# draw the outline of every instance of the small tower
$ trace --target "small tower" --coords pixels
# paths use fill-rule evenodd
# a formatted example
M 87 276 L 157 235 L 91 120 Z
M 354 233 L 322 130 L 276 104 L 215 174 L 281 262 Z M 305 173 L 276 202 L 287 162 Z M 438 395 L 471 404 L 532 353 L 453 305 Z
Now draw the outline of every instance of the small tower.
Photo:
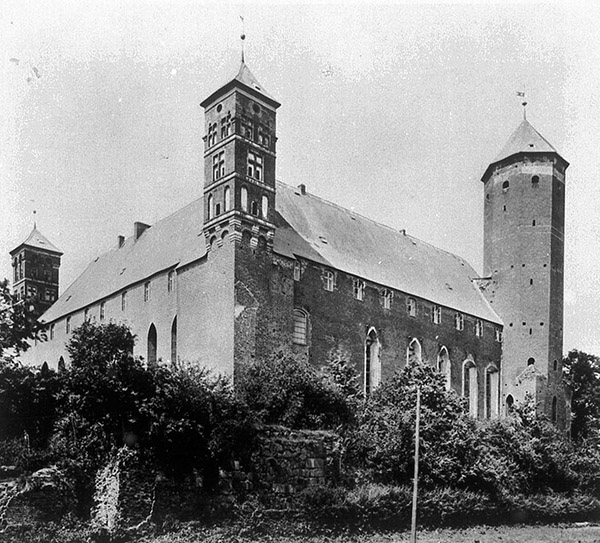
M 484 275 L 491 279 L 485 293 L 494 309 L 504 321 L 502 372 L 502 394 L 506 411 L 510 410 L 514 402 L 523 401 L 528 393 L 538 403 L 538 409 L 561 427 L 568 426 L 566 398 L 562 383 L 564 234 L 565 194 L 565 172 L 569 164 L 558 153 L 555 148 L 524 119 L 512 135 L 499 155 L 488 167 L 482 179 L 484 186 Z
M 230 236 L 238 243 L 246 243 L 253 247 L 272 249 L 274 231 L 273 214 L 275 209 L 276 109 L 281 105 L 267 93 L 252 74 L 242 59 L 238 74 L 230 81 L 213 93 L 200 104 L 205 110 L 206 134 L 205 138 L 204 229 L 208 251 L 216 247 L 225 236 Z
M 28 298 L 33 305 L 36 316 L 41 316 L 54 302 L 58 298 L 60 258 L 63 253 L 44 236 L 39 231 L 35 225 L 28 238 L 10 252 L 12 258 L 13 274 L 13 292 L 15 303 L 21 303 Z

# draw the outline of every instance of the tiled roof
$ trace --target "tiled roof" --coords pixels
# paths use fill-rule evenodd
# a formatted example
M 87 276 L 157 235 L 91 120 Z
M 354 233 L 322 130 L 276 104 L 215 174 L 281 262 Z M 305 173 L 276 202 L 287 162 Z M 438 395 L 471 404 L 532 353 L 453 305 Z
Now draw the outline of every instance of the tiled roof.
M 501 322 L 472 281 L 478 274 L 461 258 L 309 194 L 302 195 L 289 185 L 277 183 L 277 230 L 274 240 L 274 251 L 282 255 L 302 257 L 382 285 L 399 290 L 495 323 Z M 94 260 L 82 274 L 44 315 L 43 320 L 49 322 L 87 306 L 170 267 L 181 266 L 203 257 L 206 251 L 202 232 L 203 216 L 202 199 L 198 199 L 145 231 L 138 240 L 128 238 L 123 247 L 108 252 Z
M 517 128 L 512 134 L 502 150 L 493 162 L 495 163 L 518 153 L 534 153 L 538 152 L 553 153 L 558 153 L 554 147 L 526 120 L 523 120 Z
M 13 253 L 21 247 L 26 246 L 41 249 L 62 255 L 64 253 L 54 245 L 42 234 L 37 229 L 34 225 L 34 228 L 25 241 L 18 245 L 11 253 Z
M 330 267 L 365 279 L 495 323 L 502 322 L 489 305 L 478 288 L 471 280 L 479 276 L 470 265 L 460 257 L 442 250 L 411 236 L 378 223 L 312 195 L 306 194 L 280 183 L 277 187 L 277 208 L 282 222 L 275 237 L 275 250 L 279 253 L 307 258 Z

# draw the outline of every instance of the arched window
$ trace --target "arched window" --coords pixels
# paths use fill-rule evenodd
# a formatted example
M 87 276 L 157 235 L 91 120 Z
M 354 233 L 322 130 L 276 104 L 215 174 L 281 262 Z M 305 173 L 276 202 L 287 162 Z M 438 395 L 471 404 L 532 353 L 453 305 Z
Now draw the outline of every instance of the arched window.
M 365 343 L 364 383 L 364 389 L 365 395 L 368 395 L 380 384 L 381 378 L 380 344 L 376 330 L 371 328 L 366 338 Z
M 407 364 L 414 363 L 422 363 L 422 350 L 420 342 L 414 337 L 409 343 L 407 350 Z
M 157 332 L 154 324 L 151 324 L 148 334 L 147 345 L 147 364 L 155 364 L 157 361 Z
M 531 179 L 532 185 L 534 185 L 534 186 L 538 184 L 540 179 L 538 175 L 533 175 Z
M 446 389 L 449 390 L 451 383 L 451 367 L 449 355 L 447 348 L 444 346 L 442 346 L 438 354 L 437 367 L 438 371 L 444 376 Z
M 251 234 L 248 230 L 244 230 L 242 233 L 242 244 L 246 246 L 249 246 L 251 242 Z
M 463 364 L 463 397 L 467 400 L 469 416 L 477 417 L 478 411 L 478 392 L 477 369 L 474 361 L 471 355 L 469 355 Z
M 557 398 L 555 395 L 552 400 L 551 414 L 551 418 L 552 422 L 557 422 Z
M 66 367 L 64 359 L 63 355 L 62 357 L 61 355 L 58 361 L 58 368 L 59 372 L 65 371 Z
M 499 411 L 499 375 L 498 368 L 494 365 L 490 365 L 486 368 L 485 379 L 485 416 L 489 419 L 498 417 Z
M 171 332 L 171 363 L 176 366 L 177 362 L 177 316 L 175 316 L 172 323 Z
M 257 242 L 257 248 L 262 251 L 263 250 L 265 250 L 267 245 L 266 238 L 263 236 L 259 236 Z
M 241 206 L 242 210 L 247 212 L 248 210 L 248 191 L 246 187 L 242 187 L 241 190 Z
M 253 201 L 251 205 L 251 214 L 257 216 L 258 214 L 258 203 L 255 201 Z
M 212 219 L 214 215 L 213 210 L 214 200 L 213 195 L 209 195 L 208 199 L 207 210 L 207 220 L 211 220 Z
M 231 190 L 229 186 L 227 186 L 224 191 L 224 212 L 228 212 L 231 208 Z
M 514 404 L 514 400 L 513 396 L 509 394 L 506 398 L 505 403 L 505 413 L 508 417 L 513 411 Z
M 262 217 L 266 219 L 267 219 L 268 215 L 269 203 L 267 195 L 263 195 L 262 198 Z
M 532 357 L 530 357 L 527 362 L 527 365 L 530 366 L 535 364 L 535 359 Z
M 293 311 L 293 343 L 300 345 L 307 345 L 308 341 L 308 316 L 307 312 L 302 309 L 296 308 Z
M 509 181 L 504 181 L 502 187 L 503 192 L 506 192 L 509 188 Z

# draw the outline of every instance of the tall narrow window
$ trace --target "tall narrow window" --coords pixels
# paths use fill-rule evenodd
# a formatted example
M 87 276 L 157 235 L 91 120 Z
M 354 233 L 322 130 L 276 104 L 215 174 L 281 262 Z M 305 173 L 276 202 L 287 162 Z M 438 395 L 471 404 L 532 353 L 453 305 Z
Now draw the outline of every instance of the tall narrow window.
M 174 283 L 175 273 L 172 269 L 168 274 L 167 281 L 168 292 L 170 293 L 173 292 L 174 288 Z
M 217 139 L 217 125 L 218 124 L 214 123 L 209 125 L 208 136 L 208 147 L 212 146 L 216 143 Z
M 498 417 L 499 391 L 499 374 L 498 370 L 495 366 L 491 365 L 486 369 L 485 380 L 485 417 L 489 419 Z
M 334 289 L 335 281 L 335 277 L 333 272 L 329 270 L 324 270 L 323 275 L 324 285 L 324 289 L 328 291 L 333 291 Z
M 496 342 L 502 342 L 503 338 L 502 330 L 499 328 L 495 328 L 495 338 Z
M 226 116 L 221 119 L 221 138 L 223 139 L 229 136 L 231 132 L 231 115 L 229 112 Z M 216 130 L 216 123 L 215 125 L 215 132 Z
M 414 337 L 410 342 L 407 348 L 407 364 L 414 363 L 422 363 L 422 350 L 420 342 Z
M 71 330 L 71 318 L 70 316 L 66 318 L 66 324 L 65 326 L 67 335 Z
M 103 321 L 105 318 L 105 302 L 101 302 L 100 307 L 99 313 L 99 317 L 100 321 Z
M 53 322 L 50 327 L 50 340 L 52 340 L 54 339 L 55 329 L 55 325 Z
M 262 218 L 267 219 L 268 217 L 269 203 L 267 195 L 263 195 L 262 198 Z
M 353 294 L 355 298 L 362 301 L 364 298 L 365 285 L 364 281 L 355 278 L 353 281 Z
M 463 396 L 467 401 L 469 414 L 474 417 L 477 417 L 477 401 L 478 397 L 477 378 L 477 369 L 473 359 L 470 356 L 463 364 Z
M 248 210 L 248 191 L 246 187 L 242 187 L 241 190 L 241 207 L 243 211 L 247 212 Z
M 301 271 L 302 273 L 300 261 L 299 263 L 298 261 L 294 262 L 294 281 L 300 281 L 301 277 Z
M 364 389 L 365 395 L 369 395 L 380 383 L 381 379 L 380 345 L 376 330 L 371 328 L 365 340 Z
M 151 285 L 150 281 L 147 281 L 144 285 L 144 302 L 148 302 L 150 300 L 151 292 Z
M 392 301 L 393 293 L 391 290 L 385 289 L 381 292 L 381 297 L 382 305 L 384 309 L 391 309 L 391 305 Z
M 551 413 L 551 418 L 552 422 L 557 422 L 557 398 L 555 395 L 552 400 Z
M 148 334 L 147 345 L 147 360 L 148 364 L 155 364 L 157 360 L 157 333 L 155 325 L 151 324 Z
M 84 311 L 84 321 L 88 321 L 89 319 L 89 308 L 85 308 Z
M 263 164 L 263 159 L 261 155 L 252 151 L 248 151 L 247 166 L 247 174 L 248 176 L 262 182 Z
M 302 309 L 297 308 L 293 310 L 293 343 L 300 345 L 306 345 L 308 337 L 308 316 L 306 312 Z
M 463 314 L 459 313 L 455 313 L 455 328 L 460 331 L 464 330 L 464 318 Z
M 269 136 L 266 127 L 265 128 L 262 124 L 258 124 L 258 142 L 259 144 L 264 146 L 265 147 L 269 147 Z
M 219 179 L 225 175 L 225 167 L 224 152 L 222 151 L 217 153 L 213 157 L 213 180 Z
M 507 416 L 511 414 L 512 414 L 514 406 L 514 400 L 513 396 L 509 394 L 506 398 L 505 403 L 505 413 Z
M 228 212 L 231 208 L 231 190 L 229 186 L 225 188 L 224 193 L 224 212 Z
M 171 333 L 171 363 L 175 365 L 177 362 L 177 318 L 176 315 L 172 322 Z
M 208 196 L 207 209 L 207 220 L 211 220 L 214 216 L 213 208 L 214 206 L 214 199 L 212 194 Z
M 442 311 L 440 306 L 436 305 L 432 307 L 432 322 L 435 324 L 440 324 L 441 322 L 442 315 Z
M 444 346 L 442 346 L 438 354 L 438 372 L 444 376 L 446 389 L 449 390 L 451 385 L 451 367 L 449 355 L 447 348 Z
M 479 337 L 481 337 L 483 334 L 483 323 L 481 320 L 477 319 L 475 322 L 475 335 Z
M 412 298 L 408 298 L 407 301 L 407 311 L 408 315 L 412 317 L 416 317 L 416 301 Z
M 127 304 L 127 291 L 124 291 L 121 295 L 121 305 L 122 311 L 126 310 Z
M 254 128 L 252 120 L 251 120 L 246 117 L 242 117 L 241 125 L 242 127 L 242 134 L 244 137 L 249 139 L 253 139 L 253 136 Z

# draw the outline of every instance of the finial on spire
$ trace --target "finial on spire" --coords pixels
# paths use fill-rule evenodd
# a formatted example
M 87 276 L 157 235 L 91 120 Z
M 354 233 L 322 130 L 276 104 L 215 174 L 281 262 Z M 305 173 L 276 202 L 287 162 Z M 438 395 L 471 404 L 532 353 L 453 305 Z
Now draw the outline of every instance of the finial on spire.
M 523 109 L 523 119 L 526 120 L 526 111 L 527 101 L 523 101 L 521 105 L 522 105 Z M 525 98 L 525 92 L 519 91 L 517 91 L 516 94 L 520 97 Z
M 245 36 L 244 25 L 244 18 L 240 14 L 240 18 L 242 23 L 242 30 L 240 38 L 241 40 L 241 60 L 243 64 L 245 62 L 244 53 L 244 46 L 246 35 Z
M 34 225 L 34 229 L 38 228 L 37 227 L 36 218 L 36 213 L 37 213 L 35 209 L 33 211 Z

